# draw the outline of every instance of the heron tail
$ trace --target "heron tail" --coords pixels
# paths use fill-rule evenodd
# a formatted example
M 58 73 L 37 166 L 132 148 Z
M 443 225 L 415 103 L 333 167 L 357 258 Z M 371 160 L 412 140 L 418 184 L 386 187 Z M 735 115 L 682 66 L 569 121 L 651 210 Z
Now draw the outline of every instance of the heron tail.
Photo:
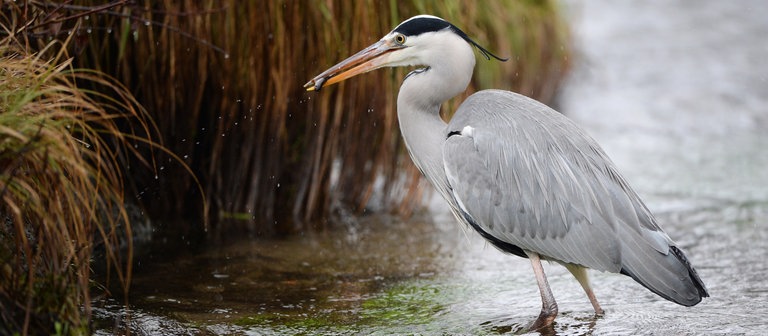
M 642 285 L 663 298 L 684 306 L 693 306 L 699 303 L 703 297 L 710 297 L 703 282 L 683 252 L 675 246 L 669 246 L 669 251 L 666 255 L 654 250 L 648 254 L 628 253 L 622 255 L 622 268 L 620 273 L 629 276 Z

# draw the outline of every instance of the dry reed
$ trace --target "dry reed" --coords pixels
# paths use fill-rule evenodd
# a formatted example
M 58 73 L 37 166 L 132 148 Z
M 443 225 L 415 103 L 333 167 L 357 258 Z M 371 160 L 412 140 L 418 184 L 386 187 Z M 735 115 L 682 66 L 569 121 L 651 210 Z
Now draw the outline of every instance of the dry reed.
M 165 144 L 191 166 L 204 185 L 214 219 L 230 218 L 243 219 L 257 233 L 292 232 L 323 223 L 330 211 L 349 208 L 399 209 L 405 213 L 418 202 L 418 174 L 403 156 L 394 113 L 394 98 L 402 72 L 380 71 L 320 94 L 305 93 L 300 85 L 319 70 L 379 38 L 402 19 L 420 13 L 433 13 L 452 21 L 489 48 L 512 59 L 508 63 L 480 62 L 474 87 L 511 89 L 546 101 L 550 99 L 567 67 L 568 34 L 553 1 L 507 1 L 472 3 L 457 1 L 418 1 L 404 4 L 393 1 L 356 1 L 347 3 L 294 1 L 205 2 L 200 1 L 117 2 L 105 5 L 90 1 L 56 5 L 45 2 L 29 2 L 23 8 L 29 18 L 77 18 L 48 25 L 32 20 L 38 39 L 74 35 L 77 65 L 110 73 L 123 82 L 151 112 L 161 132 Z M 147 172 L 131 175 L 135 193 L 156 217 L 198 219 L 209 215 L 201 213 L 201 201 L 192 176 L 177 173 L 181 165 L 160 154 L 161 173 Z
M 568 34 L 553 1 L 507 1 L 471 3 L 462 1 L 355 1 L 340 3 L 329 1 L 229 1 L 211 2 L 166 0 L 153 2 L 140 1 L 79 18 L 79 28 L 68 22 L 54 28 L 42 25 L 40 36 L 66 32 L 75 35 L 78 65 L 106 72 L 120 79 L 151 112 L 161 132 L 163 143 L 190 165 L 201 180 L 212 208 L 210 216 L 242 229 L 243 224 L 258 234 L 294 232 L 325 223 L 330 214 L 350 209 L 358 212 L 368 209 L 410 211 L 419 201 L 419 176 L 403 152 L 394 112 L 394 102 L 402 71 L 379 71 L 319 94 L 304 92 L 301 86 L 310 76 L 379 38 L 403 19 L 421 13 L 432 13 L 452 21 L 485 46 L 512 59 L 506 63 L 480 61 L 474 88 L 507 88 L 545 100 L 549 100 L 567 67 Z M 160 154 L 161 174 L 148 173 L 131 175 L 136 192 L 155 217 L 196 221 L 202 217 L 199 195 L 191 176 L 177 173 L 179 166 Z M 61 6 L 57 14 L 72 17 L 98 5 L 93 1 L 80 1 L 78 6 Z M 39 6 L 29 10 L 50 11 L 50 7 Z
M 95 249 L 99 249 L 110 266 L 108 277 L 116 277 L 127 288 L 131 273 L 131 233 L 123 197 L 123 177 L 121 157 L 133 154 L 132 144 L 135 136 L 120 129 L 116 122 L 130 118 L 146 134 L 151 128 L 144 122 L 146 115 L 121 85 L 92 71 L 74 70 L 60 43 L 54 41 L 37 54 L 27 54 L 23 43 L 9 37 L 0 41 L 0 216 L 0 334 L 82 334 L 87 332 L 91 303 L 91 260 Z M 84 83 L 98 91 L 82 89 Z M 117 250 L 121 244 L 125 246 L 123 251 Z

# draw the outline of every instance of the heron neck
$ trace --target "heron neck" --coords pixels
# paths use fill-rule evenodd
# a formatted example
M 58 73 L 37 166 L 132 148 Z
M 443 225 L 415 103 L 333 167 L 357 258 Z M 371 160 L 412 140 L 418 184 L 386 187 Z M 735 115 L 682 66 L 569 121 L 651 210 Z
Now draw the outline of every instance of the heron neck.
M 442 144 L 445 140 L 444 133 L 447 125 L 439 116 L 440 105 L 433 106 L 428 109 L 422 109 L 411 104 L 404 104 L 398 101 L 398 118 L 402 135 L 411 159 L 421 172 L 442 195 L 448 192 L 447 183 L 442 161 Z
M 442 146 L 445 140 L 447 123 L 440 117 L 440 108 L 443 102 L 467 88 L 468 81 L 451 81 L 439 76 L 439 69 L 432 68 L 425 71 L 411 74 L 402 84 L 398 97 L 397 109 L 399 125 L 408 151 L 412 160 L 422 173 L 444 197 L 448 195 L 448 186 L 443 164 Z M 450 84 L 454 87 L 444 87 Z
M 447 180 L 443 164 L 443 155 L 442 150 L 446 137 L 447 124 L 440 116 L 440 107 L 444 102 L 462 92 L 466 89 L 471 79 L 475 62 L 473 51 L 464 41 L 460 41 L 450 49 L 454 50 L 453 57 L 441 57 L 426 68 L 410 73 L 402 83 L 398 96 L 397 109 L 400 128 L 407 148 L 412 160 L 423 174 L 446 199 L 450 199 Z

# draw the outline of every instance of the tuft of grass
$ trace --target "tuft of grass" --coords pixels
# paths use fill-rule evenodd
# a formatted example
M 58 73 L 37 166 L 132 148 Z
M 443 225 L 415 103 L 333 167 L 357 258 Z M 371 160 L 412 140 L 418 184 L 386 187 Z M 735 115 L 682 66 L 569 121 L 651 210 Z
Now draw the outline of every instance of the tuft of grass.
M 123 196 L 123 159 L 136 154 L 132 145 L 138 141 L 152 144 L 151 139 L 140 140 L 132 131 L 124 131 L 119 123 L 129 120 L 143 134 L 149 134 L 152 129 L 146 114 L 123 86 L 111 79 L 91 70 L 74 70 L 72 59 L 64 52 L 66 46 L 54 41 L 37 53 L 28 53 L 23 43 L 9 37 L 0 41 L 0 334 L 83 334 L 87 332 L 92 296 L 91 264 L 94 249 L 100 249 L 109 265 L 107 278 L 117 278 L 127 290 L 131 273 L 131 232 Z

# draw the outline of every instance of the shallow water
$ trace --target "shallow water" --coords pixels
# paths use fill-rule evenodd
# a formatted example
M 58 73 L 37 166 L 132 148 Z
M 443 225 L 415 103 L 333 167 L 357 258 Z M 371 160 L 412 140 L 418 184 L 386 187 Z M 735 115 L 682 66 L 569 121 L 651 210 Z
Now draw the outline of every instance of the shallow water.
M 550 334 L 762 335 L 768 332 L 768 150 L 768 42 L 768 5 L 763 1 L 702 1 L 695 4 L 679 1 L 566 1 L 574 26 L 579 53 L 574 70 L 559 100 L 557 108 L 579 122 L 601 143 L 668 232 L 688 254 L 713 296 L 688 309 L 660 299 L 626 276 L 592 272 L 593 286 L 607 314 L 597 319 L 577 282 L 559 265 L 544 265 L 561 312 Z M 499 253 L 472 232 L 463 232 L 437 199 L 426 215 L 406 221 L 374 215 L 336 230 L 273 240 L 245 239 L 213 245 L 185 256 L 153 257 L 157 261 L 137 268 L 131 292 L 132 308 L 129 325 L 134 334 L 235 334 L 256 335 L 313 334 L 496 334 L 521 331 L 539 313 L 540 298 L 528 261 Z M 109 334 L 114 320 L 128 316 L 122 307 L 115 305 L 95 309 L 103 334 Z

